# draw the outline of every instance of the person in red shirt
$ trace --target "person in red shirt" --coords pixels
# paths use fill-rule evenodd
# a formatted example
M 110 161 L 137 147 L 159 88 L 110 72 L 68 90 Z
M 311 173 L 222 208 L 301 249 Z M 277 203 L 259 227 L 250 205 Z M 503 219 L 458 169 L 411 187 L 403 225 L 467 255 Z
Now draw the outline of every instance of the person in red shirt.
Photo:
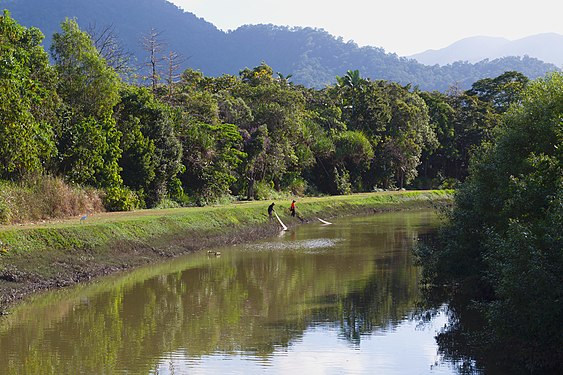
M 290 207 L 291 216 L 294 217 L 296 216 L 296 209 L 295 202 L 297 201 L 293 200 Z

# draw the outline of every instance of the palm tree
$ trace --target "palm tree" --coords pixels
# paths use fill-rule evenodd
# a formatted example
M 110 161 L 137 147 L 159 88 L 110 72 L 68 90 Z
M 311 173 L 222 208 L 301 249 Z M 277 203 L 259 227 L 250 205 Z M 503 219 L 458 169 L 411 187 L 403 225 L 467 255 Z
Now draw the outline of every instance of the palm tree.
M 355 88 L 359 86 L 359 85 L 362 80 L 359 70 L 348 70 L 345 76 L 341 77 L 340 76 L 336 76 L 337 84 L 340 86 L 346 86 L 351 88 Z
M 294 84 L 288 80 L 294 75 L 290 74 L 289 74 L 285 76 L 282 73 L 278 72 L 277 71 L 278 78 L 277 80 L 283 85 L 288 86 Z

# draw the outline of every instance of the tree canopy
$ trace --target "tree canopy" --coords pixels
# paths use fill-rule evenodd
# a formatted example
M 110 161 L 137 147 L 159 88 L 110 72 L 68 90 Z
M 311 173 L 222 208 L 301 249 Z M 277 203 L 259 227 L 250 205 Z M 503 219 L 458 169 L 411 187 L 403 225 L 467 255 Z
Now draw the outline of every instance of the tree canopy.
M 426 272 L 438 283 L 456 283 L 475 300 L 480 302 L 488 324 L 478 335 L 486 333 L 489 348 L 500 343 L 511 353 L 509 357 L 518 365 L 524 366 L 530 371 L 545 371 L 556 368 L 563 361 L 563 341 L 558 328 L 563 311 L 563 304 L 560 299 L 563 288 L 563 239 L 561 235 L 563 224 L 563 74 L 554 74 L 533 82 L 519 95 L 519 103 L 509 108 L 493 140 L 485 145 L 472 161 L 469 177 L 457 193 L 451 219 L 442 236 L 443 246 L 423 255 L 422 260 L 426 267 Z
M 0 83 L 0 178 L 20 178 L 29 173 L 45 171 L 56 152 L 52 125 L 56 123 L 55 113 L 58 103 L 58 97 L 54 89 L 55 81 L 55 73 L 48 61 L 48 56 L 41 45 L 43 34 L 36 28 L 23 28 L 5 10 L 0 20 Z

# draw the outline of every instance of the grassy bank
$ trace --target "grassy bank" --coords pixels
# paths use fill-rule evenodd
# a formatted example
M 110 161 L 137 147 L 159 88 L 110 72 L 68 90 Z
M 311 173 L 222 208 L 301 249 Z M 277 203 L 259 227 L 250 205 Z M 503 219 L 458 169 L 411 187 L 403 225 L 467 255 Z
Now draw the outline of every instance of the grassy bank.
M 64 221 L 29 225 L 0 227 L 0 311 L 11 302 L 36 291 L 69 285 L 103 275 L 112 273 L 208 247 L 245 242 L 275 234 L 279 231 L 279 226 L 268 219 L 266 209 L 271 202 L 260 201 L 199 208 L 181 208 L 162 210 L 145 210 L 133 212 L 95 214 L 82 221 L 78 218 Z M 389 192 L 318 198 L 302 198 L 297 203 L 297 212 L 304 220 L 329 219 L 333 217 L 396 210 L 427 208 L 451 200 L 450 191 Z M 301 220 L 289 216 L 290 201 L 276 201 L 276 210 L 286 225 L 290 227 L 300 224 Z

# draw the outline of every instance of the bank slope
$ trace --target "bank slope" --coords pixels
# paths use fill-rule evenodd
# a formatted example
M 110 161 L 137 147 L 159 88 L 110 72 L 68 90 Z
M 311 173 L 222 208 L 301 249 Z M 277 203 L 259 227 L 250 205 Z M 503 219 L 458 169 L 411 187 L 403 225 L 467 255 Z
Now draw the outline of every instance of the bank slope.
M 201 207 L 161 210 L 147 210 L 125 213 L 99 214 L 82 221 L 78 218 L 70 221 L 37 225 L 0 227 L 0 313 L 10 303 L 34 292 L 73 284 L 120 271 L 206 248 L 249 241 L 273 235 L 280 231 L 278 223 L 269 220 L 266 209 L 270 202 L 259 201 L 209 207 Z M 300 199 L 297 206 L 299 215 L 304 221 L 333 218 L 339 216 L 362 214 L 389 211 L 427 208 L 450 202 L 452 191 L 410 191 L 357 194 L 346 196 Z M 284 223 L 291 227 L 299 224 L 303 221 L 289 215 L 290 201 L 276 201 L 276 209 Z

